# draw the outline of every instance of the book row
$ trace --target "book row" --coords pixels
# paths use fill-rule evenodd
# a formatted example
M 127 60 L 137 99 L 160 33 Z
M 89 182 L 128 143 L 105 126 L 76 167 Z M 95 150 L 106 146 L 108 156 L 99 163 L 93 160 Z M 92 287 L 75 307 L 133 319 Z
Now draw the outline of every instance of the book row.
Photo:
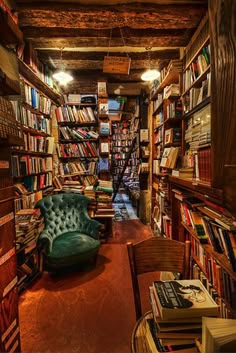
M 58 144 L 57 147 L 57 152 L 59 157 L 65 157 L 63 158 L 72 157 L 81 157 L 79 158 L 86 157 L 98 157 L 98 155 L 96 143 L 86 141 L 79 144 L 75 144 L 71 143 L 67 144 Z
M 95 123 L 96 121 L 95 111 L 91 107 L 87 107 L 79 108 L 74 105 L 72 106 L 65 106 L 57 107 L 55 110 L 56 118 L 59 123 L 62 122 L 68 122 L 87 123 Z
M 19 177 L 28 175 L 33 174 L 43 173 L 45 172 L 52 171 L 52 157 L 43 158 L 41 157 L 35 157 L 27 155 L 12 155 L 11 159 L 12 169 L 12 173 L 13 177 Z
M 63 176 L 75 174 L 90 174 L 92 175 L 97 174 L 97 161 L 79 161 L 81 162 L 76 162 L 60 163 L 59 166 L 59 175 Z
M 36 192 L 42 189 L 52 186 L 52 172 L 48 172 L 43 174 L 32 176 L 27 176 L 23 178 L 23 180 L 24 184 L 29 191 L 34 191 Z
M 51 133 L 50 124 L 50 120 L 43 115 L 36 114 L 30 110 L 18 101 L 12 101 L 12 102 L 14 109 L 16 119 L 20 124 L 33 129 L 49 134 Z
M 33 135 L 32 136 L 30 132 L 26 133 L 27 132 L 23 132 L 24 145 L 24 149 L 25 151 L 34 152 L 40 152 L 52 154 L 53 153 L 54 141 L 54 137 L 46 137 L 38 135 L 38 136 Z
M 68 140 L 73 139 L 77 140 L 90 139 L 96 139 L 100 136 L 99 135 L 94 129 L 84 128 L 70 128 L 66 126 L 64 127 L 59 127 L 60 137 L 60 138 Z
M 189 68 L 184 72 L 183 77 L 183 90 L 186 91 L 194 82 L 200 76 L 207 70 L 210 64 L 210 45 L 203 47 L 201 53 L 198 55 L 196 59 L 192 61 Z
M 40 112 L 47 115 L 50 115 L 51 109 L 51 104 L 52 104 L 51 100 L 38 91 L 36 88 L 30 85 L 23 80 L 21 82 L 23 87 L 22 88 L 23 93 L 24 95 L 23 99 L 25 103 L 29 104 L 32 108 L 36 109 Z

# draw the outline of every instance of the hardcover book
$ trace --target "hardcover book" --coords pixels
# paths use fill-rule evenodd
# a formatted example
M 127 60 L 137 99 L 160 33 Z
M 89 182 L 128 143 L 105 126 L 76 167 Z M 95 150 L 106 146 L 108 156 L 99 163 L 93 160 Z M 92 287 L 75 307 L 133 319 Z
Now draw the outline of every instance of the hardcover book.
M 194 279 L 190 280 L 184 280 L 162 281 L 154 281 L 153 285 L 154 289 L 155 298 L 156 298 L 161 318 L 166 319 L 190 318 L 194 317 L 209 316 L 218 316 L 218 306 L 212 298 L 200 280 Z

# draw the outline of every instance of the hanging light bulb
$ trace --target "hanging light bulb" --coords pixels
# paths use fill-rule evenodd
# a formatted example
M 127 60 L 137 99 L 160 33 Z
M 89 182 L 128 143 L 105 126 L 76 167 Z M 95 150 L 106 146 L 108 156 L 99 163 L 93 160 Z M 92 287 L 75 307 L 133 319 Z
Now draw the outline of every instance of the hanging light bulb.
M 142 74 L 141 79 L 144 81 L 152 81 L 159 78 L 160 77 L 160 73 L 157 69 L 153 69 L 152 66 L 150 54 L 152 48 L 150 47 L 146 47 L 148 48 L 144 48 L 148 51 L 148 61 L 149 69 L 148 69 Z
M 159 78 L 160 76 L 160 72 L 156 69 L 150 69 L 148 70 L 142 74 L 141 79 L 144 81 L 152 81 Z
M 62 69 L 62 70 L 57 71 L 53 74 L 53 78 L 61 85 L 65 85 L 72 81 L 73 79 L 73 78 L 70 74 L 66 72 Z M 61 47 L 61 55 L 60 57 L 62 65 L 63 65 L 62 56 L 63 47 L 62 49 Z

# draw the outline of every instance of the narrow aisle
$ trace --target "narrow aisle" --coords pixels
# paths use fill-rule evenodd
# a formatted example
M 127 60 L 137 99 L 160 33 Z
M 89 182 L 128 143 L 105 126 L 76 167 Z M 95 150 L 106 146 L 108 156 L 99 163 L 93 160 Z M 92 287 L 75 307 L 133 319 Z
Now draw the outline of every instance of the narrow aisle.
M 123 353 L 130 352 L 130 339 L 135 320 L 133 296 L 125 242 L 129 240 L 136 241 L 152 236 L 151 229 L 137 219 L 118 222 L 114 222 L 114 236 L 106 244 L 102 244 L 96 268 L 87 272 L 73 273 L 58 277 L 51 277 L 46 273 L 29 289 L 21 295 L 19 310 L 22 347 L 22 353 L 37 352 L 56 352 L 67 353 L 71 352 L 92 353 Z M 151 309 L 147 299 L 146 310 Z M 147 293 L 148 283 L 144 287 Z

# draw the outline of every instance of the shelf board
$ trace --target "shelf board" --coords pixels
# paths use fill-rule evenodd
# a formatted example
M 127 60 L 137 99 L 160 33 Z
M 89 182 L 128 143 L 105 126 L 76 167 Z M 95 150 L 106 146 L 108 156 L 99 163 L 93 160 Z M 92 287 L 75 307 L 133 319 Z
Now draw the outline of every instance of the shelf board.
M 46 174 L 53 171 L 51 169 L 50 171 L 46 171 L 35 173 L 31 173 L 23 175 L 17 176 L 13 176 L 14 179 L 20 179 L 31 176 L 35 176 L 43 174 Z
M 213 188 L 210 184 L 210 183 L 194 180 L 196 179 L 185 179 L 169 175 L 169 181 L 181 187 L 183 187 L 195 192 L 203 194 L 206 198 L 210 198 L 216 202 L 222 204 L 223 202 L 223 190 L 221 189 Z
M 159 112 L 163 106 L 164 100 L 162 100 L 162 102 L 157 106 L 152 114 L 152 116 L 156 116 Z
M 173 125 L 171 124 L 175 125 L 180 124 L 178 123 L 182 122 L 182 115 L 181 117 L 177 117 L 169 118 L 164 121 L 164 125 Z
M 174 71 L 168 71 L 166 75 L 160 84 L 157 88 L 154 94 L 152 95 L 151 100 L 155 100 L 158 94 L 159 93 L 163 90 L 165 86 L 175 83 L 178 83 L 179 81 L 179 74 L 181 74 L 177 71 L 173 70 Z
M 50 135 L 42 131 L 38 130 L 28 127 L 24 126 L 26 125 L 21 125 L 21 129 L 25 132 L 27 132 L 31 134 L 31 135 L 38 136 L 48 137 L 52 135 Z
M 211 100 L 211 97 L 207 97 L 207 98 L 202 101 L 202 102 L 197 105 L 191 110 L 183 115 L 184 120 L 185 119 L 189 117 L 203 108 L 209 104 Z
M 23 150 L 13 149 L 10 151 L 14 154 L 20 154 L 33 155 L 41 157 L 43 156 L 44 157 L 48 157 L 46 156 L 51 157 L 52 155 L 52 154 L 44 152 L 38 152 Z
M 27 65 L 20 59 L 18 59 L 19 67 L 19 73 L 27 80 L 43 93 L 49 98 L 57 105 L 61 105 L 62 103 L 62 98 L 61 94 L 52 89 L 52 88 L 41 80 L 31 68 Z
M 78 140 L 72 139 L 59 139 L 59 143 L 63 143 L 61 144 L 68 143 L 74 143 L 74 144 L 78 143 L 87 142 L 87 141 L 92 142 L 97 142 L 98 140 L 99 139 L 95 139 L 91 138 L 92 139 L 87 138 L 85 139 Z
M 94 157 L 90 156 L 68 156 L 66 157 L 62 156 L 58 158 L 63 159 L 96 159 L 100 157 L 97 156 Z
M 9 14 L 2 9 L 0 7 L 0 42 L 6 45 L 12 44 L 23 43 L 23 34 L 19 27 L 14 21 Z
M 64 121 L 59 121 L 61 122 L 57 122 L 59 126 L 73 126 L 84 127 L 82 126 L 86 127 L 93 126 L 98 126 L 98 122 L 80 122 Z

